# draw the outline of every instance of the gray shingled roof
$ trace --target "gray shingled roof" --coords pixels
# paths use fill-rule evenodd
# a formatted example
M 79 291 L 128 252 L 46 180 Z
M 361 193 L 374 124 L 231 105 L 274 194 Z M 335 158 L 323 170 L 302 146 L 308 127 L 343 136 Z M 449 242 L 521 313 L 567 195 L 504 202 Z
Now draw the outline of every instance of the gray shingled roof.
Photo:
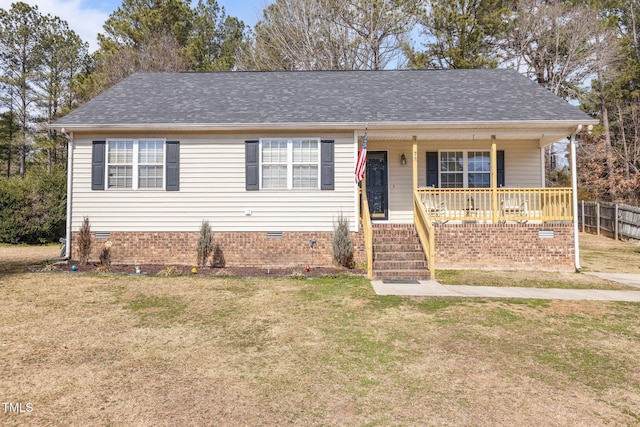
M 513 70 L 494 69 L 490 70 L 409 70 L 373 71 L 258 72 L 176 73 L 137 73 L 129 77 L 56 122 L 56 126 L 88 125 L 217 124 L 263 124 L 425 122 L 479 122 L 564 120 L 582 122 L 590 119 L 587 115 Z

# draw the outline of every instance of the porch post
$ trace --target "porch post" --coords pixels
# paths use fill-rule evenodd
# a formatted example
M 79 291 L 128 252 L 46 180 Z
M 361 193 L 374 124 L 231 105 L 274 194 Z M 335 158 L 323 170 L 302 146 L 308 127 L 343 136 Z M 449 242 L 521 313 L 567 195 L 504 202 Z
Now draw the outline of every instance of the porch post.
M 417 158 L 418 160 L 417 153 L 417 136 L 413 135 L 413 146 L 412 150 L 413 154 L 412 156 L 413 162 L 412 160 L 413 174 L 413 189 L 414 193 L 417 190 L 418 186 L 418 165 Z
M 497 182 L 497 159 L 496 136 L 491 134 L 491 149 L 490 154 L 491 176 L 492 202 L 492 222 L 495 224 L 497 221 L 498 207 Z

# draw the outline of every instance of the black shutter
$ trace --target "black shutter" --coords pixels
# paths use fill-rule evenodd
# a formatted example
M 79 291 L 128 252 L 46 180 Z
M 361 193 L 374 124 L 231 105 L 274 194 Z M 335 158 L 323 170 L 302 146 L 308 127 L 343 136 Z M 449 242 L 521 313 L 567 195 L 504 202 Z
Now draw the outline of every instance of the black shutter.
M 249 140 L 245 142 L 245 167 L 246 191 L 254 191 L 259 190 L 259 140 Z
M 334 140 L 321 140 L 321 190 L 334 190 Z
M 504 151 L 502 150 L 498 150 L 497 153 L 497 183 L 498 187 L 504 187 L 505 185 L 505 164 Z
M 426 183 L 428 187 L 439 187 L 438 182 L 438 152 L 426 152 L 427 172 L 427 181 Z
M 166 141 L 166 191 L 179 191 L 179 171 L 180 167 L 179 154 L 179 141 Z
M 93 141 L 92 150 L 92 180 L 91 178 L 92 185 L 92 190 L 105 190 L 105 161 L 106 141 Z

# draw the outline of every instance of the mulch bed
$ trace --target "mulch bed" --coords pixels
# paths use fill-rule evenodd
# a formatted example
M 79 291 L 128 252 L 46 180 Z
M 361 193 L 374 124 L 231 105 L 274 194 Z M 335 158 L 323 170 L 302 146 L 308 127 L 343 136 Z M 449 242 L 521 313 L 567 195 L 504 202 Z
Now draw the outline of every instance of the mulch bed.
M 306 271 L 305 267 L 268 268 L 264 267 L 196 267 L 196 274 L 192 273 L 193 266 L 181 265 L 139 264 L 141 275 L 171 276 L 182 275 L 227 276 L 254 277 L 279 277 L 300 276 L 312 277 L 333 276 L 346 274 L 359 275 L 367 274 L 363 269 L 349 269 L 333 267 L 313 267 Z M 76 261 L 69 261 L 46 266 L 29 269 L 34 272 L 72 272 L 72 266 L 76 267 L 76 273 L 102 273 L 125 274 L 136 274 L 136 266 L 132 265 L 113 264 L 106 270 L 97 263 L 91 263 L 84 265 Z

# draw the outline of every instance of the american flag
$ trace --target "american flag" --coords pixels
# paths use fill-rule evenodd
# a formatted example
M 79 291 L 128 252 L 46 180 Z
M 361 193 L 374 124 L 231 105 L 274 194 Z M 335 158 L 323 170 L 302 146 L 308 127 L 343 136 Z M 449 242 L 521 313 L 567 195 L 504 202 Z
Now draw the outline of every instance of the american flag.
M 367 131 L 365 128 L 365 132 L 363 137 L 361 150 L 359 151 L 355 170 L 355 179 L 357 185 L 363 179 L 366 173 L 367 146 Z

